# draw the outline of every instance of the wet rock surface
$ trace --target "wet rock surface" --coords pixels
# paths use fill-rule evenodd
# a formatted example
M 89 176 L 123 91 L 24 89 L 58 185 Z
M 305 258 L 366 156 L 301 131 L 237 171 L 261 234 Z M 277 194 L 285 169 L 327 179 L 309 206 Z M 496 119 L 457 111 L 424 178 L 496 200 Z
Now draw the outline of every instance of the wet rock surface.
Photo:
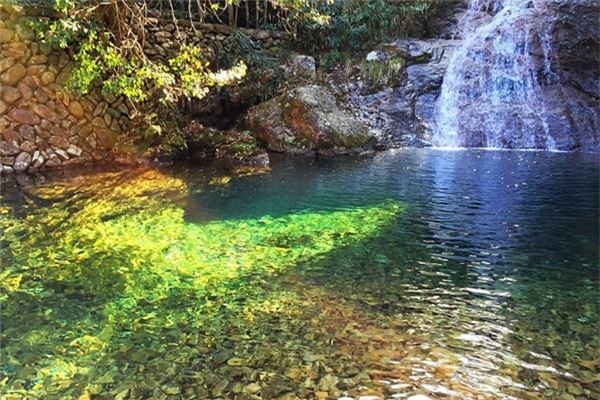
M 396 146 L 426 146 L 431 144 L 432 128 L 436 101 L 440 94 L 444 75 L 453 50 L 459 45 L 460 41 L 456 40 L 436 39 L 425 40 L 401 40 L 386 45 L 382 51 L 378 52 L 380 58 L 386 58 L 398 56 L 405 60 L 405 68 L 399 73 L 401 77 L 399 85 L 373 93 L 365 93 L 365 83 L 354 83 L 349 84 L 350 99 L 352 106 L 357 110 L 362 110 L 362 114 L 371 126 L 391 136 Z
M 600 11 L 599 2 L 588 0 L 564 1 L 537 0 L 533 1 L 501 1 L 471 2 L 471 14 L 488 17 L 473 27 L 467 23 L 464 42 L 453 56 L 444 79 L 444 85 L 437 109 L 435 144 L 450 146 L 519 148 L 596 151 L 600 149 L 599 83 L 600 75 L 600 30 L 596 17 Z
M 406 65 L 399 73 L 399 84 L 373 91 L 366 82 L 354 81 L 345 87 L 352 105 L 367 124 L 393 137 L 396 146 L 446 146 L 524 148 L 595 151 L 600 149 L 599 127 L 600 31 L 594 17 L 599 13 L 598 3 L 590 0 L 564 1 L 539 0 L 535 1 L 504 0 L 456 2 L 432 30 L 439 37 L 422 40 L 399 40 L 367 55 L 366 61 L 402 57 Z

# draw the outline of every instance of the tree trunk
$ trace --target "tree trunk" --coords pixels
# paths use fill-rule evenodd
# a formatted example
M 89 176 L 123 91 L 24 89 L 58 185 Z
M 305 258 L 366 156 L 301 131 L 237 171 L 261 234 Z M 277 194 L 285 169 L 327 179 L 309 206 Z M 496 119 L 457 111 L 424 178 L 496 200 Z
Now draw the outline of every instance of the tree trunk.
M 228 0 L 227 3 L 228 23 L 229 26 L 234 26 L 235 24 L 235 16 L 234 7 L 231 0 Z

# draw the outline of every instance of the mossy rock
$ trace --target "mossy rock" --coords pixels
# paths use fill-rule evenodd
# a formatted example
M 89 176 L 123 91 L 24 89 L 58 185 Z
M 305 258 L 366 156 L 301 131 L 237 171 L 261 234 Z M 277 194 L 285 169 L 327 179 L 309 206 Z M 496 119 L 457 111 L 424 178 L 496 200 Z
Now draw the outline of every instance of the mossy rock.
M 244 126 L 255 133 L 258 138 L 263 141 L 270 150 L 287 153 L 313 153 L 334 155 L 351 153 L 373 147 L 375 140 L 370 134 L 367 127 L 348 111 L 342 108 L 329 89 L 318 85 L 307 85 L 292 90 L 276 98 L 252 108 L 244 118 Z

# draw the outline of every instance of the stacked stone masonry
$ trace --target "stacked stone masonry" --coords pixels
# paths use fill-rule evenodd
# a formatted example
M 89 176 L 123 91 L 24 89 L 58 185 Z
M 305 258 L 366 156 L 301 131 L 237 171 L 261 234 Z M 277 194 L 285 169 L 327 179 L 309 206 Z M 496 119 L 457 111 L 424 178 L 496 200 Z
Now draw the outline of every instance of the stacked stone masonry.
M 170 20 L 160 20 L 156 18 L 149 18 L 145 28 L 147 40 L 144 45 L 144 51 L 150 58 L 163 58 L 171 56 L 175 50 L 183 43 L 194 45 L 206 50 L 208 58 L 213 54 L 214 50 L 219 48 L 234 31 L 243 33 L 266 49 L 279 46 L 283 38 L 283 33 L 278 31 L 245 29 L 241 28 L 235 28 L 225 25 L 202 23 L 192 23 L 188 20 L 178 20 L 177 25 Z
M 74 65 L 71 51 L 56 51 L 36 40 L 34 32 L 29 28 L 29 18 L 17 9 L 2 5 L 0 9 L 0 171 L 5 174 L 51 168 L 66 167 L 110 159 L 111 152 L 119 133 L 127 126 L 129 109 L 124 99 L 117 99 L 112 96 L 102 96 L 98 90 L 93 90 L 90 94 L 83 96 L 69 91 L 66 84 Z
M 128 127 L 131 105 L 126 99 L 104 94 L 98 89 L 91 90 L 87 95 L 81 95 L 68 90 L 67 85 L 74 63 L 72 50 L 56 50 L 38 41 L 28 22 L 31 18 L 18 8 L 0 4 L 0 173 L 7 174 L 88 164 L 99 162 L 111 162 L 114 158 L 112 150 L 120 135 Z M 145 51 L 151 58 L 168 58 L 182 43 L 189 43 L 208 49 L 223 41 L 232 33 L 232 29 L 226 26 L 203 24 L 192 27 L 188 21 L 181 21 L 177 24 L 150 19 L 146 30 L 148 34 Z M 279 32 L 247 30 L 247 34 L 265 47 L 276 46 L 282 38 Z

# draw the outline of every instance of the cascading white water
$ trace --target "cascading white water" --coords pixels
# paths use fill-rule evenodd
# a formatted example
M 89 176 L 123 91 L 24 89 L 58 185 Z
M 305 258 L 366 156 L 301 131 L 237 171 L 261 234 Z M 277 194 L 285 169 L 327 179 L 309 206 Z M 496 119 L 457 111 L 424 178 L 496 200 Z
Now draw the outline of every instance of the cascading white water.
M 555 18 L 544 14 L 544 8 L 537 5 L 544 0 L 471 0 L 468 12 L 463 22 L 465 39 L 461 46 L 454 52 L 445 75 L 441 92 L 436 105 L 436 121 L 433 142 L 434 146 L 453 147 L 542 148 L 553 149 L 557 146 L 550 131 L 548 117 L 552 111 L 547 109 L 547 87 L 555 87 L 554 96 L 560 96 L 560 65 L 554 53 L 551 32 Z M 473 21 L 479 22 L 484 21 L 482 26 L 474 27 Z M 540 19 L 543 15 L 545 27 L 540 28 Z

